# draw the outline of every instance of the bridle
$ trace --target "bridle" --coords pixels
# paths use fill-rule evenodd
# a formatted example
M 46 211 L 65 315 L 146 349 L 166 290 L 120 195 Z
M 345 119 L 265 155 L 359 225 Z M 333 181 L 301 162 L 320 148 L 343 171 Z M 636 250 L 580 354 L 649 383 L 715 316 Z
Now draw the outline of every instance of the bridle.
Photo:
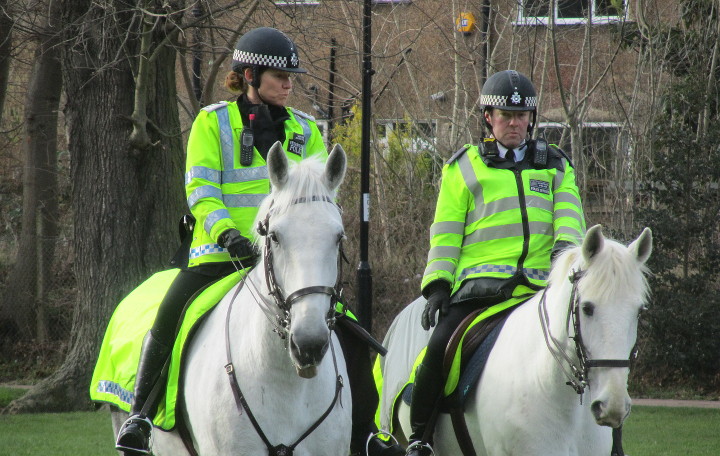
M 265 238 L 264 259 L 266 284 L 279 312 L 275 316 L 275 330 L 282 339 L 286 339 L 290 329 L 291 323 L 290 311 L 293 303 L 300 298 L 312 294 L 325 294 L 330 296 L 330 305 L 326 320 L 329 328 L 333 329 L 335 322 L 335 308 L 337 303 L 341 302 L 343 290 L 342 275 L 342 263 L 347 260 L 343 248 L 342 237 L 339 242 L 338 266 L 336 284 L 332 287 L 320 285 L 306 287 L 298 289 L 286 296 L 277 282 L 273 261 L 273 252 L 269 226 L 272 204 L 264 219 L 258 223 L 257 232 Z M 292 204 L 299 204 L 309 202 L 323 201 L 332 204 L 342 213 L 342 209 L 330 198 L 326 196 L 313 196 L 308 198 L 302 197 L 293 200 Z
M 269 210 L 264 220 L 258 223 L 257 231 L 260 235 L 265 237 L 265 248 L 264 257 L 266 282 L 269 290 L 269 294 L 273 297 L 279 311 L 275 316 L 276 323 L 273 330 L 287 343 L 291 323 L 290 310 L 293 302 L 301 297 L 317 293 L 329 295 L 331 303 L 326 320 L 331 331 L 335 322 L 335 311 L 336 303 L 340 301 L 342 294 L 342 260 L 347 261 L 342 246 L 342 237 L 339 242 L 338 271 L 335 287 L 321 286 L 308 286 L 295 291 L 286 297 L 277 283 L 273 265 L 272 242 L 269 235 L 269 223 L 271 210 Z M 258 435 L 265 445 L 270 456 L 292 456 L 296 447 L 307 437 L 318 428 L 329 415 L 340 398 L 340 394 L 344 385 L 343 377 L 339 374 L 334 345 L 330 339 L 330 345 L 335 375 L 335 390 L 333 398 L 330 404 L 323 414 L 293 443 L 289 445 L 282 444 L 274 445 L 270 442 L 251 410 L 239 385 L 232 360 L 230 345 L 230 317 L 233 303 L 248 278 L 247 273 L 229 303 L 226 317 L 225 328 L 226 355 L 227 361 L 225 368 L 236 404 L 240 413 L 244 410 Z M 293 200 L 292 204 L 296 204 L 315 201 L 324 201 L 335 205 L 342 215 L 342 209 L 327 196 L 313 196 L 309 198 L 302 197 Z M 268 313 L 268 309 L 258 302 L 264 312 Z
M 569 327 L 571 319 L 573 327 L 574 335 L 570 337 L 574 340 L 577 363 L 568 355 L 561 343 L 550 333 L 550 324 L 546 301 L 547 288 L 544 289 L 538 305 L 540 321 L 547 347 L 565 374 L 568 380 L 566 384 L 572 387 L 581 397 L 588 385 L 589 372 L 591 368 L 605 367 L 610 368 L 630 368 L 638 353 L 637 342 L 634 346 L 628 359 L 590 359 L 583 341 L 580 320 L 580 298 L 578 290 L 578 284 L 585 272 L 581 269 L 573 270 L 568 278 L 572 284 L 572 289 L 569 301 L 566 327 Z

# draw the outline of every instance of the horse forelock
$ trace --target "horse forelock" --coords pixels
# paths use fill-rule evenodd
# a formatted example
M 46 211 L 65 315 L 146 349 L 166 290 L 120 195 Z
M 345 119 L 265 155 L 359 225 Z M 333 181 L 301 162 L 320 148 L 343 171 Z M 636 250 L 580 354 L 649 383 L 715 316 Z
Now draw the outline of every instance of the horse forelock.
M 647 277 L 648 270 L 645 264 L 640 263 L 623 244 L 606 238 L 603 248 L 598 254 L 593 257 L 589 265 L 583 257 L 581 247 L 570 248 L 561 254 L 554 263 L 549 279 L 549 284 L 569 284 L 568 278 L 574 269 L 584 271 L 582 287 L 584 293 L 596 297 L 601 300 L 617 300 L 618 296 L 624 297 L 633 296 L 644 303 L 647 299 L 649 292 Z
M 255 238 L 258 242 L 262 236 L 257 235 L 258 223 L 264 221 L 269 211 L 272 217 L 283 215 L 292 207 L 300 202 L 313 202 L 318 201 L 323 204 L 313 204 L 313 210 L 320 211 L 326 211 L 330 215 L 339 213 L 335 205 L 327 202 L 335 200 L 336 192 L 331 190 L 326 186 L 324 177 L 325 163 L 316 157 L 310 157 L 298 162 L 290 162 L 287 181 L 282 189 L 272 189 L 270 194 L 264 199 L 260 207 L 254 225 Z

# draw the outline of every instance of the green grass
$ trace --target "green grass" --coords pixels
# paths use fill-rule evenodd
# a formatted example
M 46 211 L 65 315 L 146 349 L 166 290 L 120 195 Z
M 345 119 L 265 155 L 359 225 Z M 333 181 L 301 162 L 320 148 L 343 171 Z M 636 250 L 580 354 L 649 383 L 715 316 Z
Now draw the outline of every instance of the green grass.
M 117 456 L 118 454 L 114 449 L 112 428 L 109 413 L 105 409 L 97 412 L 78 412 L 58 414 L 34 414 L 9 416 L 0 414 L 0 434 L 2 442 L 0 446 L 0 456 Z
M 0 387 L 0 410 L 6 406 L 13 400 L 20 397 L 25 394 L 26 390 L 25 389 L 4 387 Z
M 105 409 L 97 412 L 79 412 L 59 414 L 0 415 L 0 456 L 118 456 L 113 447 L 113 438 L 109 414 Z M 720 447 L 720 409 L 682 408 L 635 406 L 624 427 L 623 437 L 626 453 L 631 456 L 716 456 Z M 0 407 L 4 407 L 11 400 L 21 395 L 24 391 L 2 387 L 0 391 Z
M 720 409 L 681 408 L 661 407 L 633 406 L 631 414 L 624 426 L 623 433 L 624 451 L 631 456 L 714 456 L 719 454 L 720 442 Z

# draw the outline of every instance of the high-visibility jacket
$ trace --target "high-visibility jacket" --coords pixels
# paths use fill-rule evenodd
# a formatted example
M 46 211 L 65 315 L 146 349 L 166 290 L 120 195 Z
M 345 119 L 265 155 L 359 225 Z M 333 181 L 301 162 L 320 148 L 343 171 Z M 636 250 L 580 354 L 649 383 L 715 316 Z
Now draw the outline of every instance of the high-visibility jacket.
M 251 164 L 247 166 L 240 165 L 240 137 L 243 127 L 242 119 L 237 102 L 222 102 L 203 108 L 193 123 L 188 142 L 185 181 L 185 186 L 188 206 L 196 220 L 190 249 L 188 267 L 207 263 L 230 261 L 229 253 L 217 243 L 219 235 L 231 228 L 238 229 L 243 236 L 250 237 L 252 225 L 260 204 L 270 190 L 269 177 L 266 162 L 256 148 Z M 328 154 L 317 126 L 313 117 L 287 107 L 289 117 L 284 123 L 285 135 L 284 148 L 290 160 L 299 161 L 308 156 L 318 156 L 326 160 Z
M 493 139 L 486 139 L 480 146 L 466 145 L 444 165 L 434 221 L 430 230 L 430 249 L 421 287 L 424 291 L 427 285 L 438 280 L 447 281 L 454 295 L 467 281 L 494 279 L 485 282 L 506 283 L 528 287 L 530 291 L 546 286 L 551 263 L 551 253 L 554 245 L 578 244 L 585 232 L 584 216 L 573 169 L 570 162 L 561 150 L 549 146 L 546 163 L 534 163 L 534 141 L 530 141 L 525 158 L 521 162 L 513 163 L 497 156 L 497 146 Z

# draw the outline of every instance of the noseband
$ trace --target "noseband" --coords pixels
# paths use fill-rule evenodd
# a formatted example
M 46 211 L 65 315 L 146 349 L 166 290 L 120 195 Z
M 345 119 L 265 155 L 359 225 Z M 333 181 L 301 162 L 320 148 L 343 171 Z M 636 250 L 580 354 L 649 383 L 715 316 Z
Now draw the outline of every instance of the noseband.
M 568 379 L 567 385 L 571 386 L 581 397 L 588 384 L 589 372 L 590 368 L 604 367 L 611 368 L 630 368 L 632 363 L 637 357 L 637 343 L 633 348 L 628 359 L 589 359 L 585 345 L 583 341 L 580 322 L 580 298 L 578 290 L 578 283 L 586 271 L 580 270 L 573 270 L 569 278 L 572 285 L 572 289 L 568 307 L 567 322 L 566 327 L 572 322 L 574 333 L 571 337 L 575 344 L 577 363 L 567 354 L 562 345 L 551 333 L 549 318 L 547 311 L 546 297 L 547 287 L 543 292 L 538 307 L 541 325 L 547 347 Z
M 265 237 L 264 261 L 265 267 L 265 277 L 268 290 L 280 312 L 276 317 L 277 326 L 275 330 L 282 339 L 286 339 L 291 325 L 291 318 L 290 311 L 293 303 L 300 298 L 312 294 L 324 294 L 330 296 L 330 305 L 327 316 L 327 323 L 330 330 L 335 324 L 335 308 L 337 303 L 341 301 L 343 289 L 342 280 L 342 262 L 347 260 L 343 250 L 342 239 L 339 244 L 338 267 L 337 279 L 334 287 L 319 285 L 306 287 L 298 289 L 286 296 L 277 282 L 273 261 L 273 255 L 272 242 L 269 235 L 269 223 L 272 210 L 269 210 L 263 221 L 258 222 L 257 233 Z M 309 198 L 303 197 L 293 200 L 292 204 L 298 204 L 318 201 L 332 203 L 342 214 L 342 209 L 327 196 L 313 196 Z

